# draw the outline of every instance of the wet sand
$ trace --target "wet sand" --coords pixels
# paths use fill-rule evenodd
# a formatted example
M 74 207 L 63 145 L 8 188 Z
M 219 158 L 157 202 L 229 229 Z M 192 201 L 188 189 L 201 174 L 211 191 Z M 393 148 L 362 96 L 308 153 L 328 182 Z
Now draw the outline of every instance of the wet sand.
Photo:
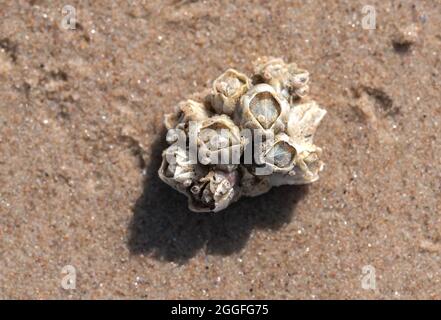
M 0 298 L 67 299 L 127 298 L 144 299 L 183 298 L 358 299 L 441 299 L 441 277 L 441 1 L 171 1 L 138 1 L 134 3 L 102 1 L 69 1 L 77 11 L 77 23 L 74 31 L 61 28 L 63 1 L 0 1 Z M 230 66 L 251 75 L 253 59 L 267 55 L 281 57 L 311 71 L 310 96 L 329 112 L 316 133 L 315 143 L 322 147 L 326 166 L 319 181 L 309 186 L 276 188 L 259 198 L 244 199 L 219 214 L 198 214 L 187 211 L 186 198 L 160 181 L 156 174 L 165 143 L 162 119 L 181 100 L 208 87 L 215 78 Z M 362 29 L 363 5 L 373 5 L 376 10 L 376 30 Z M 76 272 L 76 289 L 66 290 L 62 285 L 64 266 L 72 265 Z M 365 279 L 375 274 L 375 288 Z

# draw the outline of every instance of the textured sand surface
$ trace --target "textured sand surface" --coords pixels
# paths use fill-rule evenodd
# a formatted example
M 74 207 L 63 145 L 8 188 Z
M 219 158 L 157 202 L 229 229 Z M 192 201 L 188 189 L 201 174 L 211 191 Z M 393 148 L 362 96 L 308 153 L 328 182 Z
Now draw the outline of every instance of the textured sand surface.
M 0 0 L 0 298 L 133 298 L 150 299 L 173 298 L 434 298 L 441 299 L 441 4 L 440 0 L 410 1 L 137 1 L 132 3 L 104 1 L 69 1 L 77 10 L 77 30 L 61 29 L 63 2 Z M 250 74 L 253 59 L 268 54 L 293 61 L 311 72 L 311 94 L 328 112 L 316 135 L 316 144 L 323 147 L 326 166 L 319 181 L 308 187 L 280 187 L 259 198 L 242 200 L 216 215 L 189 213 L 185 198 L 160 181 L 156 174 L 164 141 L 163 115 L 192 93 L 203 90 L 229 66 Z M 364 4 L 376 6 L 377 30 L 364 30 L 361 25 Z M 67 291 L 61 287 L 62 267 L 72 265 L 77 270 L 76 289 Z M 362 268 L 368 264 L 375 268 L 376 290 L 362 289 Z M 396 43 L 401 29 L 416 28 L 412 45 Z

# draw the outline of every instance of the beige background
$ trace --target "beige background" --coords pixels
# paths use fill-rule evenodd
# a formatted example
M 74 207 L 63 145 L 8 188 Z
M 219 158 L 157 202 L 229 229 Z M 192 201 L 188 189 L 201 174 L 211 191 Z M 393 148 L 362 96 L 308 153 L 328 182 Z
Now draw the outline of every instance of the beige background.
M 103 1 L 69 1 L 77 10 L 77 30 L 61 29 L 63 1 L 0 1 L 0 298 L 135 298 L 150 299 L 173 298 L 441 298 L 441 145 L 441 77 L 441 1 L 411 1 L 139 1 L 134 3 Z M 188 213 L 185 198 L 161 182 L 156 175 L 164 142 L 163 115 L 192 93 L 202 91 L 229 66 L 250 74 L 252 61 L 260 55 L 271 55 L 294 61 L 311 72 L 311 95 L 329 112 L 316 134 L 316 143 L 324 149 L 325 168 L 320 181 L 308 187 L 280 187 L 261 197 L 240 201 L 225 212 L 216 215 Z M 377 29 L 368 31 L 361 27 L 363 5 L 374 5 L 377 13 Z M 64 265 L 73 265 L 77 271 L 76 290 L 63 290 L 60 284 Z M 366 290 L 361 287 L 362 267 L 369 264 L 375 268 L 377 290 Z M 393 42 L 401 30 L 413 24 L 418 28 L 414 43 L 406 47 Z

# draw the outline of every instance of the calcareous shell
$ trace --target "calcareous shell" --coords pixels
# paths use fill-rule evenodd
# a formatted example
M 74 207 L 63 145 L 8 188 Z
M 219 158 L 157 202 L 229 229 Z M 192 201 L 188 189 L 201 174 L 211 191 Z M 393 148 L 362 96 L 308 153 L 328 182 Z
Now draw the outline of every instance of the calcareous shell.
M 243 148 L 243 140 L 240 134 L 240 130 L 230 118 L 225 115 L 217 115 L 201 122 L 197 132 L 198 140 L 199 152 L 202 156 L 198 159 L 205 165 L 217 165 L 219 169 L 224 169 L 228 171 L 235 169 L 240 162 L 240 158 Z
M 289 172 L 294 167 L 297 153 L 297 151 L 294 145 L 291 141 L 288 135 L 281 133 L 275 136 L 274 140 L 270 140 L 271 143 L 267 143 L 266 149 L 263 155 L 263 162 L 267 165 L 272 166 L 272 172 Z
M 285 129 L 286 120 L 289 110 L 289 103 L 280 95 L 276 91 L 273 87 L 267 84 L 257 84 L 244 95 L 241 99 L 241 126 L 244 128 L 259 129 L 265 132 L 271 132 L 275 134 Z
M 281 58 L 264 57 L 257 60 L 254 64 L 255 73 L 261 77 L 264 81 L 272 86 L 287 99 L 293 99 L 304 98 L 309 91 L 308 81 L 309 83 L 309 74 L 306 70 L 298 68 L 295 63 L 286 64 Z
M 233 69 L 229 69 L 213 82 L 213 87 L 212 104 L 215 111 L 220 114 L 232 115 L 236 108 L 238 102 L 240 98 L 251 86 L 251 81 L 248 77 L 241 73 Z

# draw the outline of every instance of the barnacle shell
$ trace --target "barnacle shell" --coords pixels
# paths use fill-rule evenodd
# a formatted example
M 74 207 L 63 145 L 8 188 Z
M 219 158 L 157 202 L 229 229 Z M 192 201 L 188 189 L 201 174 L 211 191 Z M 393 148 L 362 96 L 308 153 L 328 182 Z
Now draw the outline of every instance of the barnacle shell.
M 266 150 L 263 154 L 263 160 L 267 165 L 272 166 L 273 172 L 288 172 L 292 170 L 295 164 L 297 154 L 297 150 L 295 146 L 291 141 L 288 135 L 284 133 L 279 133 L 274 139 L 271 144 L 266 146 Z
M 233 69 L 229 69 L 225 72 L 213 82 L 213 87 L 212 104 L 215 111 L 220 114 L 232 115 L 240 98 L 251 86 L 251 80 L 245 75 Z
M 289 112 L 288 121 L 287 133 L 293 138 L 297 137 L 299 139 L 303 138 L 307 142 L 311 143 L 316 130 L 321 121 L 325 115 L 326 111 L 320 108 L 315 101 L 311 101 L 306 103 L 298 105 L 293 106 Z
M 298 68 L 295 63 L 286 64 L 281 58 L 264 57 L 259 59 L 255 63 L 254 70 L 256 74 L 262 77 L 265 82 L 271 85 L 287 99 L 304 98 L 309 91 L 308 81 L 309 83 L 309 74 L 306 70 Z
M 326 113 L 316 102 L 306 97 L 308 93 L 309 72 L 300 68 L 294 63 L 286 63 L 280 58 L 265 57 L 257 60 L 254 66 L 253 82 L 245 75 L 233 69 L 229 69 L 214 81 L 211 93 L 205 97 L 204 102 L 189 100 L 179 103 L 174 112 L 165 116 L 165 125 L 169 130 L 166 137 L 169 145 L 162 153 L 162 163 L 158 173 L 163 181 L 188 197 L 189 208 L 196 212 L 217 212 L 223 210 L 243 196 L 253 197 L 268 192 L 272 187 L 287 184 L 306 184 L 316 181 L 324 165 L 320 158 L 323 150 L 314 144 L 313 139 L 317 128 Z M 191 155 L 191 151 L 197 151 L 197 156 Z
M 165 115 L 164 123 L 167 129 L 175 128 L 179 124 L 186 124 L 190 121 L 201 121 L 209 118 L 212 114 L 202 103 L 189 99 L 190 100 L 183 101 L 179 103 L 175 111 L 175 112 Z
M 193 181 L 197 176 L 197 171 L 198 166 L 191 164 L 188 158 L 187 152 L 176 145 L 172 145 L 165 150 L 164 149 L 163 156 L 161 166 L 159 170 L 159 176 L 162 180 L 181 192 L 185 192 L 184 190 L 191 185 Z
M 289 109 L 289 104 L 283 97 L 279 95 L 273 87 L 267 84 L 257 84 L 244 95 L 241 99 L 241 126 L 244 128 L 260 129 L 263 131 L 270 131 L 276 133 L 284 130 L 287 116 Z
M 238 199 L 240 195 L 238 187 L 239 176 L 237 171 L 233 171 L 228 173 L 218 170 L 214 170 L 209 172 L 206 176 L 200 179 L 198 184 L 193 185 L 190 190 L 192 194 L 189 205 L 190 209 L 196 212 L 206 212 L 210 211 L 215 212 L 225 209 L 230 203 Z
M 260 75 L 266 82 L 277 81 L 283 80 L 286 76 L 288 71 L 285 63 L 283 59 L 270 57 L 263 57 L 256 60 L 254 64 L 254 70 L 255 74 Z M 279 83 L 270 83 L 273 85 L 279 85 Z
M 230 171 L 238 166 L 243 147 L 243 141 L 240 134 L 240 130 L 228 116 L 224 115 L 217 115 L 201 121 L 197 132 L 198 140 L 199 152 L 204 155 L 202 162 L 206 165 L 211 164 L 218 164 L 218 168 Z M 227 163 L 221 163 L 223 160 L 227 160 Z
M 324 164 L 319 158 L 322 152 L 322 150 L 314 145 L 305 143 L 307 144 L 297 144 L 297 154 L 295 160 L 295 166 L 290 171 L 286 172 L 280 170 L 270 177 L 272 186 L 278 186 L 286 184 L 295 185 L 311 183 L 317 181 L 319 177 L 318 174 L 323 168 Z
M 240 188 L 241 186 L 242 195 L 250 197 L 258 196 L 267 192 L 271 189 L 272 185 L 269 176 L 257 175 L 251 173 L 246 167 L 242 166 L 241 169 L 241 182 Z

